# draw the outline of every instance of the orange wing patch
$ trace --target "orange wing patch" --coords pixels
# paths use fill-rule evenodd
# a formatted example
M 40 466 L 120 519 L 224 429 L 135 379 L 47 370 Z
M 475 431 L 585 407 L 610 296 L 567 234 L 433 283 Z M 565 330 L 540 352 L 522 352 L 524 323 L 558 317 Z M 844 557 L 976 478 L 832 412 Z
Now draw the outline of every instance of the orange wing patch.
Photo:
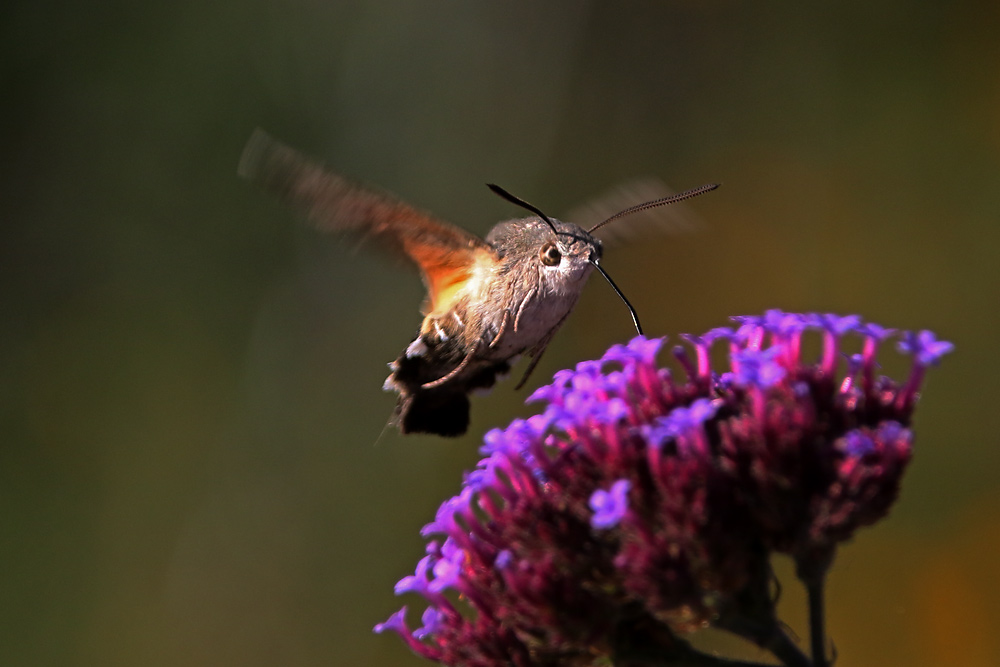
M 443 314 L 451 309 L 462 289 L 467 283 L 472 274 L 467 266 L 455 269 L 438 271 L 428 277 L 428 302 L 425 307 L 424 315 L 432 313 Z
M 422 308 L 423 314 L 428 315 L 432 313 L 440 315 L 451 309 L 472 276 L 474 267 L 482 248 L 465 248 L 457 249 L 428 244 L 404 243 L 406 252 L 420 268 L 428 293 L 427 299 Z

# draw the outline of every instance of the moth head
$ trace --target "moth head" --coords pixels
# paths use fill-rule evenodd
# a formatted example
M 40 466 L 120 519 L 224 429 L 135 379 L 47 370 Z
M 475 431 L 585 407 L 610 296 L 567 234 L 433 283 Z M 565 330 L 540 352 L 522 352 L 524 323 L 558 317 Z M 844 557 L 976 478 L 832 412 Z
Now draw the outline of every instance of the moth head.
M 501 259 L 502 270 L 509 272 L 526 272 L 532 276 L 536 276 L 551 288 L 561 284 L 567 285 L 585 278 L 593 268 L 592 263 L 600 259 L 602 251 L 601 243 L 578 226 L 551 219 L 547 223 L 538 218 L 524 218 L 498 223 L 489 233 L 487 240 Z
M 574 224 L 553 220 L 535 206 L 509 193 L 497 185 L 487 184 L 492 191 L 503 198 L 536 214 L 540 220 L 530 220 L 527 224 L 532 230 L 532 235 L 539 239 L 536 261 L 542 266 L 541 278 L 550 288 L 555 290 L 585 279 L 593 269 L 597 269 L 606 279 L 630 311 L 637 332 L 641 335 L 642 331 L 636 312 L 628 300 L 600 264 L 602 249 L 601 242 L 590 234 L 590 230 L 586 230 Z
M 588 277 L 602 254 L 601 242 L 576 225 L 550 219 L 551 227 L 546 228 L 533 221 L 537 228 L 538 241 L 534 249 L 534 257 L 540 278 L 544 282 L 554 291 L 572 286 Z

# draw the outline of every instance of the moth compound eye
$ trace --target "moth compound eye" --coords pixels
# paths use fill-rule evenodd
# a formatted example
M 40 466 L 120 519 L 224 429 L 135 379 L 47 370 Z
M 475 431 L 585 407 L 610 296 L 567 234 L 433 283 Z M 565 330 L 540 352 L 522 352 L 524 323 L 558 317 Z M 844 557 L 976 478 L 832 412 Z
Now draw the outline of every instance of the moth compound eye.
M 545 244 L 540 251 L 540 258 L 543 264 L 549 266 L 555 266 L 559 264 L 562 256 L 556 245 L 550 242 Z

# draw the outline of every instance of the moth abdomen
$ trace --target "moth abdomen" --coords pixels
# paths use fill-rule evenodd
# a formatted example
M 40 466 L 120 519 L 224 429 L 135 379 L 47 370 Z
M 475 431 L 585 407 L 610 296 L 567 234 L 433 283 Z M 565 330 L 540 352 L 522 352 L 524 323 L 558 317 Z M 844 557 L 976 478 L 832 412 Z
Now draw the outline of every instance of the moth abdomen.
M 400 393 L 393 419 L 402 433 L 432 433 L 444 436 L 457 436 L 463 434 L 468 428 L 470 406 L 467 395 L 471 391 L 489 389 L 510 370 L 509 360 L 493 361 L 472 358 L 463 365 L 466 356 L 461 345 L 456 339 L 439 340 L 422 335 L 416 338 L 390 366 L 392 372 L 385 382 L 385 389 Z M 435 384 L 438 380 L 450 375 L 445 383 Z

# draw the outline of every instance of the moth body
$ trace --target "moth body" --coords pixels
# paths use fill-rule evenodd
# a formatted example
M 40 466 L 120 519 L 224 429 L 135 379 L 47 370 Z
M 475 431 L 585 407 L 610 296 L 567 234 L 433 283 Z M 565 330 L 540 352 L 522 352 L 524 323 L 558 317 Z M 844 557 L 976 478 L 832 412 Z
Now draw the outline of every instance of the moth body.
M 467 430 L 469 419 L 468 394 L 490 389 L 522 354 L 532 358 L 518 387 L 524 384 L 552 338 L 572 310 L 592 270 L 599 269 L 628 307 L 637 330 L 641 332 L 635 311 L 599 264 L 603 244 L 590 233 L 618 217 L 692 197 L 718 186 L 710 185 L 631 207 L 586 230 L 575 224 L 551 219 L 536 208 L 493 185 L 494 192 L 538 216 L 510 220 L 496 224 L 484 239 L 436 218 L 371 187 L 360 185 L 327 169 L 258 129 L 247 142 L 238 172 L 299 209 L 317 229 L 372 240 L 384 250 L 416 266 L 428 291 L 417 336 L 391 364 L 384 388 L 399 394 L 393 420 L 402 433 L 424 432 L 456 437 Z
M 431 312 L 425 317 L 417 337 L 390 366 L 392 372 L 383 387 L 401 394 L 395 417 L 402 432 L 421 431 L 453 436 L 466 431 L 469 411 L 467 393 L 481 393 L 508 374 L 511 364 L 524 353 L 536 360 L 575 305 L 601 251 L 600 242 L 577 225 L 553 221 L 559 231 L 567 233 L 554 239 L 551 228 L 536 219 L 527 218 L 498 223 L 485 238 L 493 251 L 493 260 L 475 263 L 467 280 L 455 294 L 453 306 L 443 312 Z

